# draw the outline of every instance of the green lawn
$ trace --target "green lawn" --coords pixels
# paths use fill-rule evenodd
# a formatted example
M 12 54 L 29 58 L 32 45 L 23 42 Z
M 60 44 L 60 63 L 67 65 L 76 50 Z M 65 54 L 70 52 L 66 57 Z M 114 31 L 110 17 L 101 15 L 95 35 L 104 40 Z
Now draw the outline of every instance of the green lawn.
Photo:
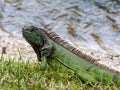
M 114 84 L 109 85 L 105 85 L 101 83 L 97 83 L 93 85 L 94 84 L 88 84 L 82 83 L 80 79 L 75 75 L 67 70 L 61 72 L 58 70 L 53 69 L 52 67 L 48 66 L 47 67 L 45 71 L 42 71 L 40 68 L 40 64 L 35 62 L 32 63 L 28 62 L 27 63 L 20 61 L 19 62 L 15 62 L 15 60 L 4 60 L 4 59 L 2 56 L 0 59 L 0 90 L 120 90 L 120 89 L 117 89 Z

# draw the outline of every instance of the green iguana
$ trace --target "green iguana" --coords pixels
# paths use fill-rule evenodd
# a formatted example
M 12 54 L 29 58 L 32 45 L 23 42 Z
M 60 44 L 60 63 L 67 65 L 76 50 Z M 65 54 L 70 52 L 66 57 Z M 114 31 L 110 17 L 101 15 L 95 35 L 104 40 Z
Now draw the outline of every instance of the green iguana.
M 59 37 L 58 35 L 53 32 L 32 26 L 29 26 L 24 28 L 23 27 L 22 34 L 23 32 L 23 36 L 26 40 L 33 48 L 37 55 L 38 61 L 42 62 L 41 63 L 41 68 L 44 69 L 45 69 L 47 63 L 52 62 L 52 60 L 58 61 L 60 63 L 64 66 L 70 69 L 76 73 L 80 78 L 81 79 L 85 82 L 94 82 L 103 81 L 103 82 L 108 84 L 111 83 L 115 83 L 116 86 L 120 86 L 120 73 L 111 69 L 110 68 L 100 64 L 93 58 L 92 57 L 87 55 L 83 53 L 67 42 Z

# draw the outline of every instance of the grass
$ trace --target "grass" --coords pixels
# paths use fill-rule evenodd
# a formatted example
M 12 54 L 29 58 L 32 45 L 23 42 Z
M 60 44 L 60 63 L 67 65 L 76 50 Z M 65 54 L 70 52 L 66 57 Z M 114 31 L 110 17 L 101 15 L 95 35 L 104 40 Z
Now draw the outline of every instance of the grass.
M 54 70 L 52 67 L 48 66 L 47 66 L 46 70 L 42 71 L 40 67 L 40 64 L 36 62 L 31 63 L 29 62 L 26 63 L 21 61 L 17 62 L 14 62 L 16 61 L 12 59 L 6 60 L 2 57 L 0 59 L 0 90 L 120 90 L 120 89 L 116 88 L 115 85 L 111 84 L 112 85 L 105 85 L 101 83 L 97 83 L 93 85 L 89 85 L 81 82 L 81 80 L 75 75 L 68 70 L 60 72 L 59 70 Z

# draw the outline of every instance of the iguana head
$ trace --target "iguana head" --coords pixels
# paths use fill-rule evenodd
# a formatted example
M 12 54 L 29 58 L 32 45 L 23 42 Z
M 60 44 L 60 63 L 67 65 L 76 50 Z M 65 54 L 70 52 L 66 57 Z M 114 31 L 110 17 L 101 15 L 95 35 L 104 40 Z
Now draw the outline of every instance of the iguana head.
M 32 26 L 27 26 L 22 29 L 23 36 L 30 44 L 34 44 L 42 47 L 43 45 L 46 41 L 44 35 L 45 37 L 43 30 L 43 29 Z
M 33 48 L 37 55 L 39 61 L 40 61 L 41 55 L 41 49 L 47 41 L 45 33 L 42 31 L 44 30 L 33 26 L 25 26 L 22 30 L 22 32 L 23 36 L 26 40 Z

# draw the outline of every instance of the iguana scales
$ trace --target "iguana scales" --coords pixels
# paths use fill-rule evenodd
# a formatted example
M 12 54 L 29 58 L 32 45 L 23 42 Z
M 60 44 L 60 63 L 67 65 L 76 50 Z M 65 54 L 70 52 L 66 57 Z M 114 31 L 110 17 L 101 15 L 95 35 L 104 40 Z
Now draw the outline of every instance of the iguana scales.
M 109 68 L 104 65 L 99 64 L 95 59 L 90 56 L 87 55 L 83 53 L 78 49 L 77 49 L 73 46 L 64 40 L 56 34 L 54 32 L 47 30 L 43 30 L 43 29 L 32 26 L 26 26 L 28 27 L 24 27 L 22 31 L 23 35 L 23 36 L 26 40 L 33 48 L 37 55 L 38 61 L 42 62 L 41 63 L 41 68 L 44 69 L 45 69 L 47 62 L 52 62 L 50 61 L 55 60 L 59 62 L 66 67 L 74 71 L 83 81 L 88 82 L 93 82 L 102 81 L 106 83 L 110 83 L 112 82 L 116 84 L 118 86 L 120 86 L 120 73 Z

